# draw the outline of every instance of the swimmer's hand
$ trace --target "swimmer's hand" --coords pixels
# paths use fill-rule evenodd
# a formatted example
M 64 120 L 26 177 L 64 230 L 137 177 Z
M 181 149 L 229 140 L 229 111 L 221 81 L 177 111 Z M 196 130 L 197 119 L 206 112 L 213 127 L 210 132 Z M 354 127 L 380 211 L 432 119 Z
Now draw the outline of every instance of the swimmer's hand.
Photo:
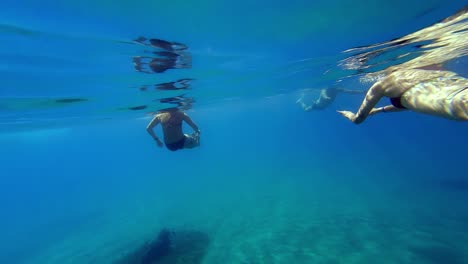
M 336 111 L 339 113 L 343 116 L 351 121 L 351 122 L 355 123 L 356 116 L 353 112 L 349 111 Z

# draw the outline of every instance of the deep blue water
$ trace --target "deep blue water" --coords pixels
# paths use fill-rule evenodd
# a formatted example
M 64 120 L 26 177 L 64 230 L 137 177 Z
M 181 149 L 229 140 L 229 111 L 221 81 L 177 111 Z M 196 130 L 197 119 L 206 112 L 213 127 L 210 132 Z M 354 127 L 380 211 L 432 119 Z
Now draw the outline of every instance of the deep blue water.
M 322 111 L 304 112 L 294 103 L 304 88 L 312 89 L 308 98 L 318 96 L 317 90 L 336 81 L 322 73 L 336 65 L 342 51 L 353 47 L 386 41 L 430 25 L 450 15 L 468 3 L 461 0 L 448 4 L 444 1 L 371 1 L 359 3 L 352 1 L 297 1 L 207 2 L 114 1 L 42 1 L 3 1 L 0 10 L 0 73 L 2 84 L 0 91 L 0 206 L 0 263 L 113 263 L 157 235 L 162 228 L 196 231 L 206 235 L 209 242 L 190 263 L 468 263 L 468 176 L 466 172 L 467 124 L 409 112 L 377 115 L 357 127 L 335 112 L 340 109 L 356 110 L 363 98 L 359 95 L 340 95 L 331 107 Z M 175 152 L 159 149 L 145 131 L 150 114 L 163 105 L 151 105 L 152 100 L 178 95 L 175 91 L 140 92 L 138 86 L 174 80 L 178 78 L 195 78 L 187 95 L 196 99 L 193 108 L 187 112 L 202 130 L 201 148 Z M 171 70 L 159 75 L 147 75 L 134 71 L 130 57 L 143 53 L 143 47 L 125 43 L 141 35 L 179 41 L 188 45 L 193 56 L 192 69 Z M 63 106 L 51 103 L 56 98 L 87 98 L 85 102 Z M 194 253 L 189 250 L 161 263 L 182 263 Z M 449 65 L 466 77 L 466 57 Z M 352 78 L 347 84 L 354 89 L 369 88 Z M 148 108 L 140 112 L 127 109 L 147 103 Z M 192 247 L 203 242 L 194 240 Z

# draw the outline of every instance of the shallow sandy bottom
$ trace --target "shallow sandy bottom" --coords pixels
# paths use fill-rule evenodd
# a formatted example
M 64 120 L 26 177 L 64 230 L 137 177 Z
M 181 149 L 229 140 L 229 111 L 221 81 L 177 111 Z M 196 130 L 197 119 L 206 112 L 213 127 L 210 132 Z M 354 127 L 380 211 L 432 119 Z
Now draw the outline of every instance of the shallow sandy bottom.
M 175 231 L 190 230 L 205 234 L 208 242 L 204 248 L 194 244 L 195 252 L 186 244 L 187 251 L 179 251 L 160 263 L 331 263 L 468 263 L 468 210 L 464 202 L 468 197 L 467 189 L 459 188 L 460 184 L 452 185 L 448 182 L 400 179 L 387 175 L 369 178 L 362 175 L 340 175 L 317 171 L 292 169 L 280 171 L 294 177 L 278 177 L 272 172 L 251 170 L 256 180 L 247 173 L 241 177 L 220 179 L 208 176 L 196 185 L 178 183 L 177 188 L 166 192 L 142 191 L 126 198 L 118 204 L 111 206 L 92 222 L 51 245 L 32 258 L 30 263 L 113 263 L 135 250 L 145 242 L 155 237 L 160 229 L 166 227 Z

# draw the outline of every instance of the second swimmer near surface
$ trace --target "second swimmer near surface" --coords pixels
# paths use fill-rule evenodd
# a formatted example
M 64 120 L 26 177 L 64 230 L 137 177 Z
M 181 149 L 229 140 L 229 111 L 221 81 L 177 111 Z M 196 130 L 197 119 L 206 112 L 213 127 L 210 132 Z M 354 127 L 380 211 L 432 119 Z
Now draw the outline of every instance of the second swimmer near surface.
M 396 67 L 392 67 L 387 70 L 387 75 L 381 80 L 377 82 L 368 90 L 360 107 L 356 113 L 349 111 L 337 111 L 342 115 L 354 123 L 359 124 L 363 122 L 368 116 L 388 112 L 398 112 L 407 110 L 454 120 L 468 120 L 468 79 L 465 78 L 453 72 L 444 70 L 406 69 Z M 300 104 L 304 111 L 319 110 L 326 108 L 333 102 L 339 93 L 359 94 L 364 92 L 356 90 L 350 90 L 339 88 L 328 88 L 321 90 L 319 98 L 310 105 L 305 104 L 302 96 L 296 103 Z M 374 108 L 383 97 L 389 98 L 390 104 L 382 107 Z

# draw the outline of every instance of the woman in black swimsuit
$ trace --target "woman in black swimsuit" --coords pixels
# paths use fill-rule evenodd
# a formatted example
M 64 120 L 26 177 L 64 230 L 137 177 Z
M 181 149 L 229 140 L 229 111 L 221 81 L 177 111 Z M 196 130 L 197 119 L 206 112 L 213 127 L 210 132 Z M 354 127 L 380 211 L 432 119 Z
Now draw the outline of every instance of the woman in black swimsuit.
M 370 115 L 385 112 L 394 112 L 408 110 L 455 120 L 468 120 L 468 79 L 458 75 L 454 72 L 443 70 L 411 69 L 404 69 L 397 67 L 393 67 L 388 70 L 389 74 L 381 80 L 376 83 L 369 89 L 363 102 L 357 113 L 346 111 L 337 111 L 342 115 L 357 124 L 361 123 Z M 373 108 L 383 96 L 390 98 L 391 105 L 378 108 Z

